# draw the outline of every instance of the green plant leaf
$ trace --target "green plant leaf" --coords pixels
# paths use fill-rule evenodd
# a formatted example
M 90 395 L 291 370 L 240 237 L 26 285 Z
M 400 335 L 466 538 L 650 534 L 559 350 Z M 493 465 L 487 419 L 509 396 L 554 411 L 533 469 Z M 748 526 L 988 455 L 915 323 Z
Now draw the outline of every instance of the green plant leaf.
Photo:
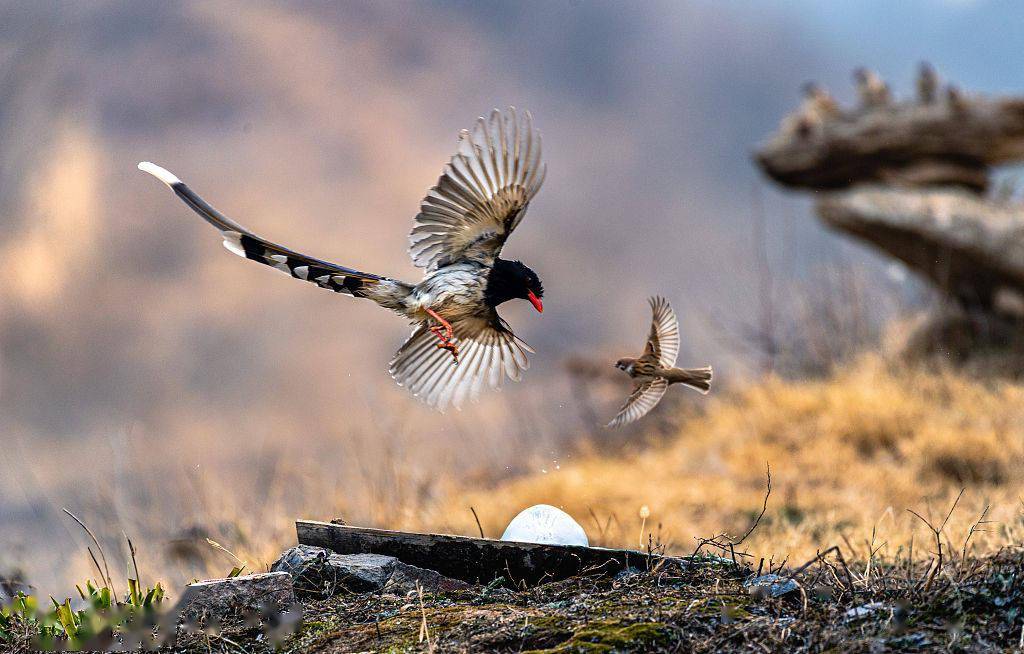
M 58 604 L 56 609 L 59 622 L 63 626 L 65 634 L 70 638 L 75 638 L 78 633 L 78 628 L 80 624 L 80 618 L 71 608 L 70 597 L 62 604 Z
M 128 603 L 133 606 L 141 606 L 142 601 L 139 589 L 139 585 L 136 579 L 129 578 L 127 581 L 129 590 Z

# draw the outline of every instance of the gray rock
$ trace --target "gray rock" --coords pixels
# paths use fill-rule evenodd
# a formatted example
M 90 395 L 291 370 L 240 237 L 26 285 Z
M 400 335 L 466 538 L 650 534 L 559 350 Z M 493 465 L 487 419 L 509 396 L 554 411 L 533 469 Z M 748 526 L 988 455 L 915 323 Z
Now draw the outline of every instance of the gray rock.
M 617 581 L 621 581 L 643 574 L 644 571 L 639 568 L 631 566 L 620 571 L 615 575 L 614 580 Z
M 295 592 L 301 596 L 328 597 L 343 591 L 356 593 L 379 590 L 390 580 L 398 562 L 394 557 L 374 554 L 357 554 L 341 555 L 319 547 L 300 545 L 286 551 L 272 566 L 272 571 L 289 573 L 294 582 Z
M 776 598 L 798 591 L 799 586 L 795 580 L 775 574 L 768 574 L 751 578 L 744 582 L 744 586 L 752 596 L 765 598 L 767 597 Z
M 206 580 L 187 585 L 175 611 L 178 620 L 188 623 L 208 624 L 213 621 L 220 621 L 231 618 L 246 618 L 254 614 L 273 612 L 280 613 L 287 611 L 295 602 L 292 579 L 287 573 L 271 572 L 223 579 Z
M 844 613 L 844 621 L 851 622 L 867 618 L 881 612 L 888 612 L 892 610 L 892 606 L 885 603 L 875 601 L 851 608 Z
M 386 588 L 388 592 L 400 594 L 415 590 L 418 582 L 420 587 L 429 592 L 447 592 L 472 588 L 471 583 L 449 578 L 433 570 L 406 564 L 393 557 L 374 554 L 354 554 L 342 555 L 320 547 L 300 545 L 287 550 L 273 565 L 272 570 L 289 574 L 293 580 L 296 593 L 301 596 L 328 597 L 341 592 L 369 592 Z
M 386 585 L 386 590 L 398 594 L 416 589 L 417 583 L 426 592 L 449 592 L 468 589 L 473 586 L 464 581 L 446 577 L 435 571 L 403 563 L 398 560 L 390 579 Z

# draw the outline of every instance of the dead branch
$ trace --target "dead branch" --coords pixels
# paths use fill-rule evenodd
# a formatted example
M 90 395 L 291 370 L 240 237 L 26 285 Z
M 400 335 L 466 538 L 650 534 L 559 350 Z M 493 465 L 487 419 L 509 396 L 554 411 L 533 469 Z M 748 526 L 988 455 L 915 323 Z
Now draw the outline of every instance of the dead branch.
M 958 102 L 948 101 L 932 103 L 902 102 L 852 111 L 838 112 L 814 123 L 810 129 L 799 130 L 787 129 L 794 121 L 788 117 L 781 128 L 755 152 L 755 160 L 769 177 L 784 186 L 818 189 L 840 189 L 864 182 L 899 183 L 911 185 L 954 185 L 979 190 L 986 188 L 988 167 L 1024 158 L 1024 99 L 969 97 Z

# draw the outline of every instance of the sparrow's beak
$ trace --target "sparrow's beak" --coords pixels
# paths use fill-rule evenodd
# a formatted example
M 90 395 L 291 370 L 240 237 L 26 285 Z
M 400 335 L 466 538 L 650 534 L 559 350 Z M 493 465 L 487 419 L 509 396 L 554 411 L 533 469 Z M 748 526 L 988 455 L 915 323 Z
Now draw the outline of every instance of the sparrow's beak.
M 532 291 L 528 291 L 528 298 L 535 308 L 539 313 L 543 313 L 543 304 L 541 299 L 535 295 Z

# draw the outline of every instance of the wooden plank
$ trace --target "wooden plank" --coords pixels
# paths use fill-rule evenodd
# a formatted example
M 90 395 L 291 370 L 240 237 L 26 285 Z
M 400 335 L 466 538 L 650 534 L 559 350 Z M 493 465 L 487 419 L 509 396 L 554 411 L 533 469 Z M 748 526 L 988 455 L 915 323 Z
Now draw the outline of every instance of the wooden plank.
M 629 567 L 645 568 L 650 560 L 666 558 L 636 551 L 577 546 L 533 544 L 451 535 L 413 533 L 347 526 L 321 522 L 299 520 L 296 525 L 299 544 L 317 546 L 342 554 L 372 553 L 392 556 L 405 563 L 436 571 L 448 577 L 474 583 L 488 583 L 501 576 L 515 584 L 524 581 L 529 584 L 563 579 L 583 574 L 614 574 Z

